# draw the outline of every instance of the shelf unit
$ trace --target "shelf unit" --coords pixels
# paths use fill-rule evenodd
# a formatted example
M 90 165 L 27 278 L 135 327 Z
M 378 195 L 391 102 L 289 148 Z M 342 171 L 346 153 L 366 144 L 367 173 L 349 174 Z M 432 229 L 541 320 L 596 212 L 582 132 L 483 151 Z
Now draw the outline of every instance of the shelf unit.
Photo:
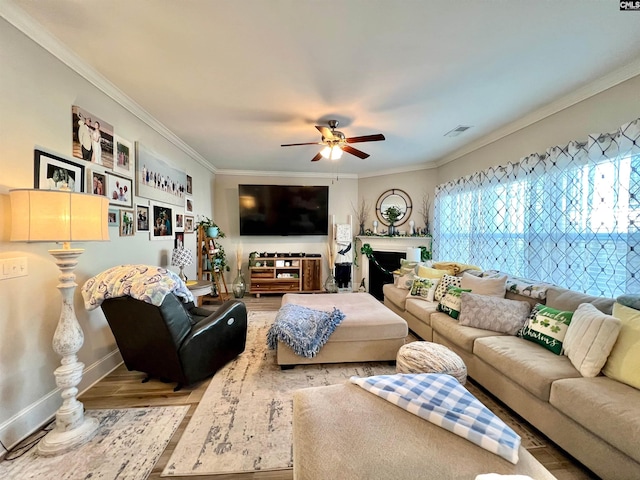
M 321 277 L 322 257 L 290 256 L 279 256 L 277 257 L 256 257 L 254 263 L 249 267 L 250 287 L 249 292 L 259 297 L 261 293 L 284 293 L 293 292 L 316 293 L 323 291 Z
M 213 267 L 215 254 L 217 249 L 216 238 L 207 236 L 204 228 L 198 227 L 198 244 L 197 248 L 198 254 L 198 266 L 197 271 L 199 280 L 211 281 L 215 287 L 218 296 L 206 295 L 202 297 L 202 301 L 223 302 L 230 298 L 223 272 Z

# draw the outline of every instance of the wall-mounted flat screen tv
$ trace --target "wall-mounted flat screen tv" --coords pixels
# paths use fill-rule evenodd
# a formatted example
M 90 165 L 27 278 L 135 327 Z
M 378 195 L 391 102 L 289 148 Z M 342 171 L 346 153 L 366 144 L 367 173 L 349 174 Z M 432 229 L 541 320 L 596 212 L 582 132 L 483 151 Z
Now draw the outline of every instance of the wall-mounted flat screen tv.
M 328 186 L 263 185 L 241 185 L 239 187 L 239 205 L 240 235 L 251 236 L 280 235 L 328 235 Z

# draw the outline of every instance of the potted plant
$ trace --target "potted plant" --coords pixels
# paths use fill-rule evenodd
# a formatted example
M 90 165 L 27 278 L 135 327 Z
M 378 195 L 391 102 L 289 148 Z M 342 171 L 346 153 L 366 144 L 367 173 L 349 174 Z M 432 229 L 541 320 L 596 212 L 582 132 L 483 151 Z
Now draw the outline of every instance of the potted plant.
M 394 223 L 402 216 L 402 212 L 397 206 L 391 205 L 384 211 L 384 215 L 389 222 L 389 234 L 394 236 L 395 232 L 395 228 Z
M 203 216 L 197 223 L 198 227 L 204 229 L 207 236 L 215 238 L 217 237 L 224 238 L 225 234 L 224 233 L 215 222 L 208 217 Z

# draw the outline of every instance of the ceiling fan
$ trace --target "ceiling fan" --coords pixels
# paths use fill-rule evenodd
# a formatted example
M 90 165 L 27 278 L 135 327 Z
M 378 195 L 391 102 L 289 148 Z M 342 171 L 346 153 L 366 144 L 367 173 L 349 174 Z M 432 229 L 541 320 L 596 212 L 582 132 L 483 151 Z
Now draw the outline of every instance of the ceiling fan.
M 371 155 L 352 147 L 347 144 L 355 143 L 386 140 L 383 134 L 378 134 L 353 137 L 346 137 L 342 132 L 335 130 L 339 124 L 338 120 L 328 120 L 329 127 L 321 126 L 316 126 L 322 135 L 321 141 L 317 142 L 286 144 L 281 145 L 282 147 L 306 145 L 325 145 L 324 149 L 313 157 L 312 162 L 317 161 L 324 157 L 328 159 L 335 160 L 341 158 L 343 151 L 364 159 Z

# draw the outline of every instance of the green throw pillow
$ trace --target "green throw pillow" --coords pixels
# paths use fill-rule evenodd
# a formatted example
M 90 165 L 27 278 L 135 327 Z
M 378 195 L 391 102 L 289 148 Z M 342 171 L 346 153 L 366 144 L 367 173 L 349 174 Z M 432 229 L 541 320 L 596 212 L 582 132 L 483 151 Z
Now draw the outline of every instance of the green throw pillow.
M 431 279 L 427 278 L 415 277 L 412 284 L 408 298 L 418 298 L 432 302 L 434 299 L 435 290 L 438 283 L 438 279 Z
M 540 304 L 536 304 L 522 329 L 518 332 L 518 336 L 541 345 L 557 355 L 563 354 L 563 342 L 574 312 L 554 309 Z
M 458 319 L 460 313 L 461 301 L 461 294 L 464 292 L 471 292 L 471 289 L 464 289 L 456 287 L 449 287 L 444 295 L 440 301 L 436 310 L 446 313 L 451 317 L 455 319 Z

